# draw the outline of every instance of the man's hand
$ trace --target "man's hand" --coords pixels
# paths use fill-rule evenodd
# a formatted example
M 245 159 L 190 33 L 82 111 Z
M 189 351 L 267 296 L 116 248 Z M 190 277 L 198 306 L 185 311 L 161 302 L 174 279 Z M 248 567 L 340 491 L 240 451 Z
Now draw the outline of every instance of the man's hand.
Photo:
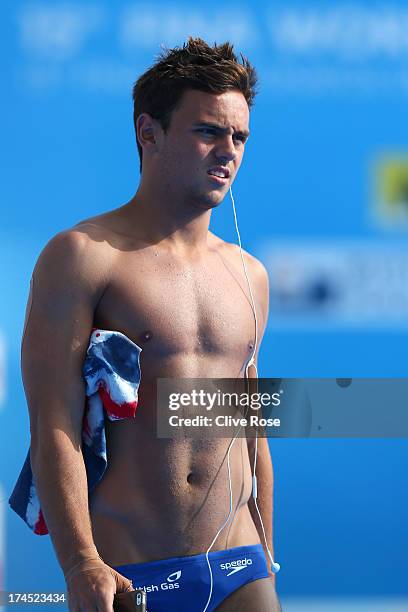
M 113 600 L 116 593 L 128 592 L 134 590 L 131 581 L 117 572 L 109 566 L 104 563 L 102 559 L 89 559 L 83 560 L 77 564 L 70 570 L 65 573 L 68 595 L 69 612 L 88 612 L 92 610 L 99 612 L 113 612 Z

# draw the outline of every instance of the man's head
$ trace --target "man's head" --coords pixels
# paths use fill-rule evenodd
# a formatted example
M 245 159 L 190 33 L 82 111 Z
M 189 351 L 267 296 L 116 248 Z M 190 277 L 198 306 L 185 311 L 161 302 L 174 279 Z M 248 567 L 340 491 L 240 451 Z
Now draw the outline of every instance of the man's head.
M 165 133 L 169 127 L 172 114 L 180 102 L 186 90 L 191 89 L 218 94 L 233 90 L 241 91 L 250 109 L 256 94 L 257 75 L 255 70 L 246 58 L 241 54 L 242 64 L 237 58 L 233 51 L 233 45 L 226 43 L 210 47 L 203 39 L 189 37 L 188 42 L 181 48 L 176 47 L 161 54 L 153 66 L 138 78 L 133 88 L 134 114 L 135 128 L 137 119 L 142 113 L 147 113 L 159 122 Z M 140 169 L 142 169 L 142 147 L 137 143 L 140 160 Z
M 160 172 L 170 169 L 177 172 L 177 167 L 170 168 L 169 163 L 195 163 L 193 170 L 206 163 L 208 169 L 214 166 L 230 167 L 230 179 L 234 178 L 241 161 L 244 145 L 248 133 L 249 111 L 253 103 L 257 79 L 255 70 L 241 53 L 242 62 L 238 61 L 231 44 L 227 43 L 210 47 L 204 40 L 190 38 L 182 48 L 176 48 L 163 53 L 155 64 L 139 78 L 133 89 L 134 109 L 134 118 L 141 169 L 144 155 L 160 160 Z M 219 191 L 221 184 L 214 179 L 214 185 Z M 183 181 L 182 170 L 179 177 Z M 177 161 L 180 154 L 182 159 Z

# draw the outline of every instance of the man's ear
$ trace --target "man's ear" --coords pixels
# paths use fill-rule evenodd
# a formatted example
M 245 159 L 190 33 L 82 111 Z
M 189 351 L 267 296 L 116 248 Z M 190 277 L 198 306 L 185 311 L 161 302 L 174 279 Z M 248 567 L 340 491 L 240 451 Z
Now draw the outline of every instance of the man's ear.
M 147 113 L 143 113 L 138 116 L 136 123 L 136 133 L 138 141 L 143 149 L 148 149 L 152 150 L 156 148 L 158 132 L 161 128 L 158 122 L 154 119 Z

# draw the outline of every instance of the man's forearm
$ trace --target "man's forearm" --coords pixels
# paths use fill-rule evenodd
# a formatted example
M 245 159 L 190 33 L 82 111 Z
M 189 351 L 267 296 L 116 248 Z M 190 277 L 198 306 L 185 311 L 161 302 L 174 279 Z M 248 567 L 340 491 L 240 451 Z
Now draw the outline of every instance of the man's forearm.
M 261 437 L 258 441 L 258 451 L 256 468 L 257 484 L 257 503 L 259 511 L 265 531 L 267 543 L 272 556 L 274 555 L 272 533 L 273 509 L 273 471 L 267 439 Z M 263 531 L 262 527 L 253 497 L 251 497 L 248 504 L 253 520 L 258 532 L 267 557 L 268 566 L 271 572 L 269 560 L 267 553 Z M 249 450 L 250 460 L 252 468 L 254 463 L 254 455 L 255 445 L 253 440 L 249 445 Z
M 88 506 L 88 493 L 86 472 L 82 454 L 80 449 L 76 449 L 68 436 L 60 430 L 48 430 L 32 435 L 31 448 L 31 462 L 35 483 L 46 523 L 61 567 L 65 571 L 82 557 L 97 556 L 97 552 L 93 538 Z
M 257 486 L 257 504 L 262 520 L 268 547 L 274 558 L 274 554 L 272 532 L 273 508 L 273 469 L 267 439 L 261 437 L 258 441 L 258 453 L 256 466 Z M 270 561 L 265 544 L 265 540 L 262 527 L 253 497 L 251 497 L 248 503 L 249 509 L 264 549 L 271 581 L 276 589 L 275 574 L 272 571 Z M 272 608 L 274 612 L 281 612 L 281 607 L 278 596 L 275 589 L 275 591 L 271 600 Z M 251 465 L 253 469 L 255 445 L 253 440 L 248 443 L 249 454 Z

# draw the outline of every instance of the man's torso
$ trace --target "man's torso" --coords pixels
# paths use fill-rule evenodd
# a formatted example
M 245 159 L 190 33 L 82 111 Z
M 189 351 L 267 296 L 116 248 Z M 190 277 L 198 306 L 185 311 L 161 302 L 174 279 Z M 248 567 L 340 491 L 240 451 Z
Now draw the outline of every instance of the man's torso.
M 237 247 L 225 243 L 209 232 L 206 252 L 188 256 L 174 254 L 166 243 L 148 245 L 118 232 L 109 213 L 75 226 L 100 243 L 101 261 L 110 265 L 109 282 L 94 312 L 94 326 L 102 329 L 121 331 L 142 348 L 140 361 L 141 377 L 136 418 L 115 422 L 105 419 L 108 460 L 108 468 L 102 480 L 91 494 L 90 509 L 94 539 L 101 556 L 112 565 L 149 561 L 168 557 L 197 554 L 205 551 L 230 511 L 226 453 L 231 439 L 183 440 L 158 439 L 156 435 L 156 378 L 235 378 L 244 376 L 244 368 L 253 348 L 255 328 L 250 298 Z M 231 465 L 234 518 L 220 535 L 213 550 L 258 543 L 259 538 L 247 506 L 252 484 L 246 439 L 237 438 L 231 451 Z M 258 317 L 260 311 L 258 297 L 254 291 Z

